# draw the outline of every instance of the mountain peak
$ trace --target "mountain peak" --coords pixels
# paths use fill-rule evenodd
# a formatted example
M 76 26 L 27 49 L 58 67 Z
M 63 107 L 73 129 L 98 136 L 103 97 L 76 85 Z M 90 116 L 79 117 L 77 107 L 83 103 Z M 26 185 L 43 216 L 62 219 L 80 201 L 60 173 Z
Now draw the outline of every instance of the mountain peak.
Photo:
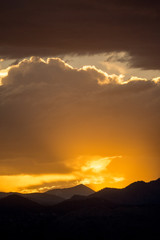
M 127 189 L 131 188 L 136 188 L 145 186 L 147 183 L 143 181 L 137 181 L 135 182 L 134 182 L 130 184 L 125 188 L 129 188 Z
M 98 192 L 92 195 L 94 196 L 91 197 L 97 197 L 110 200 L 111 201 L 120 204 L 159 204 L 160 202 L 160 179 L 156 179 L 158 180 L 151 181 L 147 183 L 143 181 L 138 181 L 131 184 L 124 188 L 120 189 L 105 188 Z
M 81 184 L 68 188 L 53 189 L 46 192 L 48 194 L 52 194 L 63 198 L 68 199 L 74 196 L 75 195 L 88 196 L 94 193 L 94 192 L 95 191 L 90 188 L 82 184 Z
M 12 194 L 10 195 L 9 195 L 1 199 L 0 200 L 0 208 L 19 208 L 17 209 L 21 208 L 25 209 L 32 208 L 36 208 L 40 206 L 39 204 L 34 202 L 31 200 L 24 198 L 26 197 L 21 196 L 18 194 Z

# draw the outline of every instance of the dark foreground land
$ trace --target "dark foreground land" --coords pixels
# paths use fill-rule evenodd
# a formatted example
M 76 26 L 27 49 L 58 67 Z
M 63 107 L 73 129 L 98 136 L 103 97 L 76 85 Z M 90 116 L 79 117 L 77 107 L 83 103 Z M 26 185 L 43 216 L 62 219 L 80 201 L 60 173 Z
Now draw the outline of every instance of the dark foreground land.
M 160 180 L 158 179 L 149 186 L 141 182 L 135 183 L 122 190 L 110 189 L 105 189 L 97 193 L 94 193 L 88 196 L 75 196 L 52 206 L 43 206 L 35 202 L 20 195 L 14 194 L 9 195 L 0 199 L 0 229 L 1 239 L 37 239 L 35 240 L 42 239 L 46 240 L 51 239 L 60 240 L 58 239 L 79 240 L 93 239 L 124 240 L 141 240 L 145 239 L 160 240 Z

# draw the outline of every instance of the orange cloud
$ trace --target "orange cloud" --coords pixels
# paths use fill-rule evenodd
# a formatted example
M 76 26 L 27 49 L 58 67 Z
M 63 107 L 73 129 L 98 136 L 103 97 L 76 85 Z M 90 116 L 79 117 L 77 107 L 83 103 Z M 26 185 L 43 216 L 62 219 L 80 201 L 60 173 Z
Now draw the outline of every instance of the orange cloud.
M 106 158 L 100 158 L 97 157 L 93 158 L 93 160 L 87 161 L 85 165 L 81 168 L 83 172 L 90 170 L 93 172 L 98 173 L 106 169 L 106 167 L 110 164 L 111 160 L 109 158 L 105 157 Z

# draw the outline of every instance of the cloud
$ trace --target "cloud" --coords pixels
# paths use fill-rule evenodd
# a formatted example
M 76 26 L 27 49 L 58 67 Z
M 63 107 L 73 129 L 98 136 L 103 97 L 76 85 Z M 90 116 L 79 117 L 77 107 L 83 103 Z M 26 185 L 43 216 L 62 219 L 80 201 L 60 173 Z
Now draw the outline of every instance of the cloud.
M 126 52 L 129 57 L 130 65 L 136 67 L 146 69 L 159 69 L 159 45 L 160 39 L 159 32 L 160 15 L 159 17 L 160 4 L 157 0 L 153 2 L 149 1 L 126 1 L 118 0 L 112 1 L 96 0 L 92 1 L 82 0 L 75 1 L 71 0 L 52 1 L 48 0 L 45 1 L 41 0 L 37 1 L 25 0 L 21 1 L 17 0 L 14 1 L 8 0 L 1 3 L 0 14 L 0 27 L 1 31 L 0 48 L 1 58 L 21 58 L 34 55 L 39 56 L 52 56 L 68 54 L 93 54 L 107 52 Z
M 153 80 L 155 83 L 159 83 L 160 81 L 160 77 L 155 77 L 157 78 L 153 78 Z
M 42 192 L 46 191 L 55 186 L 59 187 L 58 186 L 58 184 L 63 185 L 61 184 L 65 185 L 66 182 L 69 182 L 71 185 L 72 181 L 74 184 L 76 181 L 75 176 L 71 175 L 56 174 L 52 175 L 51 174 L 49 175 L 42 175 L 38 176 L 34 175 L 14 175 L 10 176 L 4 175 L 6 176 L 0 176 L 1 186 L 0 185 L 1 191 L 7 191 L 5 192 L 14 191 L 12 192 L 16 191 L 25 193 L 30 192 L 38 192 L 36 191 Z
M 118 75 L 110 75 L 94 67 L 89 66 L 78 69 L 74 68 L 58 58 L 50 58 L 46 61 L 39 58 L 33 57 L 28 60 L 24 60 L 14 66 L 9 67 L 7 76 L 3 79 L 0 88 L 0 175 L 14 175 L 25 174 L 23 175 L 71 174 L 76 172 L 76 178 L 79 182 L 84 180 L 91 181 L 96 173 L 101 173 L 101 170 L 106 169 L 105 173 L 108 179 L 120 179 L 124 178 L 130 180 L 136 177 L 146 179 L 159 176 L 160 165 L 159 161 L 160 149 L 159 151 L 160 131 L 159 123 L 160 117 L 160 88 L 159 81 L 133 78 L 125 82 Z M 100 156 L 100 159 L 95 159 L 91 162 L 89 156 Z M 84 176 L 81 175 L 84 169 L 91 174 Z M 79 158 L 79 156 L 88 156 L 85 161 Z M 122 158 L 112 159 L 113 156 L 120 156 L 121 154 Z M 95 183 L 98 176 L 94 180 Z
M 91 160 L 86 162 L 87 163 L 83 166 L 82 167 L 82 171 L 87 172 L 85 171 L 91 170 L 93 172 L 98 173 L 106 169 L 106 167 L 110 164 L 111 160 L 109 158 L 105 157 L 106 158 L 100 158 Z

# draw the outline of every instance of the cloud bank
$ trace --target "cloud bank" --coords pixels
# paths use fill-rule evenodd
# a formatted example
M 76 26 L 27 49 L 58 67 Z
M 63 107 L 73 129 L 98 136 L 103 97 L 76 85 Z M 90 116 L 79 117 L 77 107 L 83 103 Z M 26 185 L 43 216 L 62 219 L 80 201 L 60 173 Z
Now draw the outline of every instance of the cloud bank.
M 101 0 L 77 0 L 76 2 L 72 0 L 57 0 L 53 1 L 49 0 L 31 0 L 16 1 L 7 0 L 1 2 L 0 15 L 0 27 L 1 31 L 0 46 L 0 58 L 21 58 L 34 55 L 41 56 L 52 56 L 68 54 L 94 54 L 106 52 L 126 52 L 130 56 L 129 60 L 132 67 L 139 67 L 145 69 L 159 69 L 160 56 L 158 51 L 160 39 L 159 31 L 160 27 L 160 3 L 157 1 L 148 1 L 144 0 L 138 1 L 111 0 L 107 1 Z

